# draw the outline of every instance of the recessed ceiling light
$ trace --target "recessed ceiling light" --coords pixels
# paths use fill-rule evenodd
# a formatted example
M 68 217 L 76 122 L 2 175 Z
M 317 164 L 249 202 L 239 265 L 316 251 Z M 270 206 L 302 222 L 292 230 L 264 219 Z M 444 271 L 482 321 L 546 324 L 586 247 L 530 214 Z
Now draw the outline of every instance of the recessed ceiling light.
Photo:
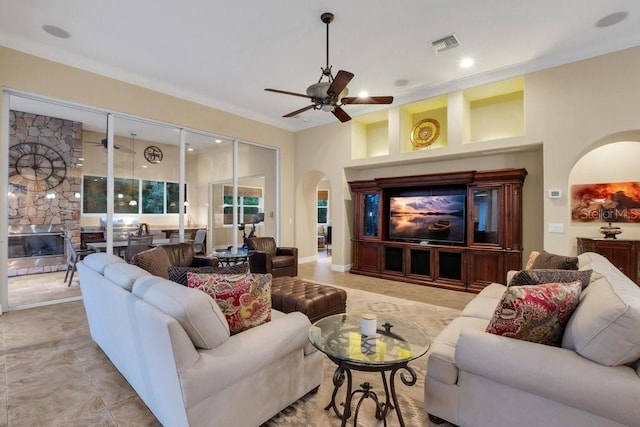
M 222 142 L 222 140 L 221 139 L 217 139 L 216 138 L 215 143 L 219 143 L 218 144 Z
M 602 18 L 596 22 L 596 27 L 603 28 L 615 25 L 627 18 L 629 12 L 623 11 L 610 14 Z
M 195 148 L 189 147 L 188 146 L 187 151 L 192 152 L 195 150 L 193 149 Z
M 43 24 L 42 29 L 49 34 L 55 37 L 63 39 L 67 39 L 71 37 L 70 33 L 69 33 L 65 30 L 57 26 L 51 25 L 44 25 Z
M 363 98 L 367 98 L 369 95 L 367 91 L 360 91 L 358 97 Z
M 474 60 L 471 58 L 463 58 L 460 62 L 459 64 L 460 68 L 469 68 L 473 66 L 474 64 Z

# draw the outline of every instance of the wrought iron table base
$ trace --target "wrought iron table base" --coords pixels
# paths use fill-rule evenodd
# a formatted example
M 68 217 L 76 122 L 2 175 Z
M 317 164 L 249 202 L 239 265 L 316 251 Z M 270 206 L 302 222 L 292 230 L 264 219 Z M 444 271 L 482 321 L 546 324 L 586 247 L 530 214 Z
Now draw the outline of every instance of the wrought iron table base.
M 331 358 L 338 366 L 333 376 L 334 389 L 330 403 L 326 406 L 325 410 L 333 409 L 336 415 L 342 419 L 342 427 L 346 426 L 348 419 L 352 416 L 351 407 L 353 398 L 358 394 L 362 394 L 357 403 L 354 415 L 354 426 L 357 425 L 358 412 L 364 400 L 370 398 L 375 402 L 376 408 L 375 415 L 376 419 L 382 420 L 386 427 L 386 417 L 390 409 L 395 409 L 401 427 L 405 426 L 398 402 L 395 386 L 395 376 L 399 371 L 404 370 L 409 373 L 408 379 L 401 371 L 400 378 L 407 387 L 416 384 L 417 378 L 415 371 L 404 362 L 391 365 L 376 366 L 372 365 L 356 365 Z M 377 394 L 373 391 L 369 382 L 364 382 L 358 390 L 352 391 L 352 369 L 371 372 L 380 372 L 383 384 L 385 396 L 385 402 L 380 402 Z M 344 385 L 345 376 L 347 380 L 345 400 L 343 404 L 343 412 L 340 411 L 336 402 L 336 397 L 339 389 Z M 390 370 L 389 381 L 384 374 Z

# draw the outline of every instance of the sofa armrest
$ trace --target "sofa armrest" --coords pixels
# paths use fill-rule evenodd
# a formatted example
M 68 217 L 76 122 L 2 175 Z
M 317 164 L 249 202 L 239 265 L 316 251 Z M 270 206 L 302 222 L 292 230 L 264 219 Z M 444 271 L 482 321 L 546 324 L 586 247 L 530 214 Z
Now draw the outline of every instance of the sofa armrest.
M 507 285 L 511 282 L 512 278 L 519 272 L 516 270 L 511 270 L 507 272 L 505 285 Z
M 460 370 L 576 408 L 611 419 L 626 425 L 634 425 L 640 417 L 640 408 L 637 404 L 637 396 L 640 396 L 640 379 L 634 369 L 628 366 L 604 366 L 580 356 L 572 350 L 523 341 L 472 330 L 462 330 L 456 348 L 455 360 Z
M 276 255 L 279 256 L 294 256 L 297 260 L 298 256 L 298 248 L 296 247 L 278 247 L 276 251 Z
M 250 271 L 253 273 L 260 273 L 264 274 L 272 272 L 272 263 L 271 256 L 269 253 L 258 251 L 250 251 L 249 256 Z
M 195 403 L 194 395 L 207 396 L 220 392 L 230 385 L 238 382 L 281 360 L 292 353 L 298 351 L 301 357 L 309 347 L 308 332 L 311 325 L 309 320 L 303 313 L 295 312 L 275 318 L 269 322 L 234 335 L 220 345 L 210 350 L 200 350 L 200 359 L 189 369 L 185 370 L 181 373 L 186 402 Z

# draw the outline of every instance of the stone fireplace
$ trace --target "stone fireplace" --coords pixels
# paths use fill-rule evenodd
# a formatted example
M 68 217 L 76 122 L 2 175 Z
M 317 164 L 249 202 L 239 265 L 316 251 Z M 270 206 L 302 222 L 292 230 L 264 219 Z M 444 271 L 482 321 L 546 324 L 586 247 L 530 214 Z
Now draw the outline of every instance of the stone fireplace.
M 23 143 L 38 143 L 50 148 L 61 155 L 66 165 L 66 173 L 63 180 L 53 188 L 47 189 L 24 185 L 24 181 L 9 179 L 8 208 L 8 219 L 10 235 L 10 247 L 15 249 L 9 261 L 9 275 L 31 274 L 66 269 L 66 258 L 64 252 L 64 245 L 60 246 L 63 229 L 67 232 L 75 243 L 80 243 L 81 183 L 82 123 L 46 116 L 11 110 L 10 115 L 10 147 Z

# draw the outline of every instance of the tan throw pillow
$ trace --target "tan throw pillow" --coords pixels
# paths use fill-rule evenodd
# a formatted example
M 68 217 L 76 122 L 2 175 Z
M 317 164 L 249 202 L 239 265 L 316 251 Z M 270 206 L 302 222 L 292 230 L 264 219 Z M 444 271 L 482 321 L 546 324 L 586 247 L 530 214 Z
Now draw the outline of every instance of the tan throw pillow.
M 499 335 L 542 344 L 558 346 L 562 339 L 564 329 L 571 315 L 578 304 L 581 291 L 581 283 L 576 281 L 571 283 L 552 283 L 530 286 L 518 286 L 508 287 L 496 309 L 486 331 L 493 334 Z
M 136 254 L 132 261 L 137 266 L 149 272 L 150 274 L 164 278 L 169 280 L 169 275 L 168 271 L 171 266 L 171 262 L 165 250 L 160 246 Z
M 536 258 L 539 256 L 540 252 L 536 251 L 532 251 L 529 256 L 525 266 L 526 271 L 527 270 L 531 269 Z
M 542 250 L 539 255 L 535 259 L 532 264 L 531 269 L 555 269 L 574 270 L 578 270 L 578 258 L 560 255 L 552 254 Z

